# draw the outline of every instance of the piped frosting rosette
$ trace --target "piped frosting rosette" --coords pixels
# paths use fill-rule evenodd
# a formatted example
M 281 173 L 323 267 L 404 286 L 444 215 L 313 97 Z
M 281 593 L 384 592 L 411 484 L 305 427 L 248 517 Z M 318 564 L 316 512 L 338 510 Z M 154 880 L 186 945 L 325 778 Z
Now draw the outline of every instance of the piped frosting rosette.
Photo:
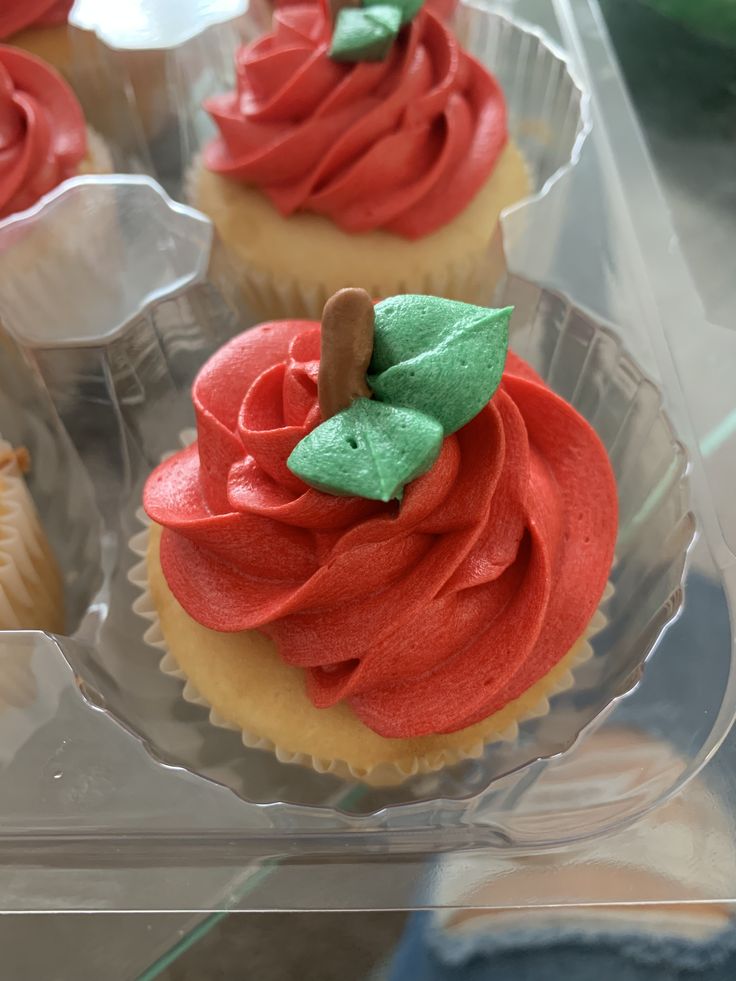
M 64 181 L 81 173 L 101 173 L 112 171 L 112 161 L 108 148 L 100 136 L 86 126 L 83 113 L 75 94 L 64 79 L 48 64 L 28 52 L 13 46 L 0 44 L 0 219 L 28 208 Z
M 507 138 L 506 108 L 499 84 L 487 70 L 463 50 L 450 29 L 430 11 L 421 9 L 383 59 L 347 64 L 330 57 L 331 27 L 320 6 L 308 3 L 276 11 L 273 31 L 242 51 L 237 59 L 237 90 L 209 100 L 206 105 L 221 134 L 205 149 L 204 166 L 217 173 L 261 188 L 282 214 L 307 211 L 326 216 L 346 232 L 383 229 L 414 240 L 441 228 L 464 209 L 490 175 Z
M 586 656 L 585 633 L 600 623 L 593 619 L 608 578 L 616 532 L 616 491 L 606 451 L 589 425 L 518 357 L 505 354 L 509 311 L 492 311 L 428 297 L 399 297 L 376 305 L 374 346 L 368 377 L 374 399 L 360 398 L 328 420 L 320 409 L 320 325 L 305 321 L 267 323 L 232 340 L 204 366 L 193 387 L 198 441 L 163 462 L 147 481 L 143 503 L 150 518 L 162 528 L 159 558 L 168 589 L 189 618 L 217 635 L 257 631 L 268 638 L 283 664 L 302 673 L 308 702 L 317 709 L 347 708 L 365 729 L 387 741 L 421 741 L 472 730 L 506 709 L 508 726 L 538 707 L 558 681 L 567 657 Z M 412 413 L 425 417 L 417 429 Z

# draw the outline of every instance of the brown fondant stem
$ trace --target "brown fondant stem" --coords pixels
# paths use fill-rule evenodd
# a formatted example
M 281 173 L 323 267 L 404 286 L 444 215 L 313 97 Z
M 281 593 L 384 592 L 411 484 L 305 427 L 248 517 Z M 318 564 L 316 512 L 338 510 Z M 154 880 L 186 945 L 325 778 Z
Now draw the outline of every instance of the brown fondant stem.
M 325 305 L 322 317 L 321 340 L 321 356 L 318 380 L 318 394 L 321 413 L 324 421 L 349 406 L 358 397 L 368 397 L 372 394 L 366 382 L 366 372 L 372 355 L 374 326 L 374 307 L 369 294 L 361 288 L 345 288 L 334 294 Z

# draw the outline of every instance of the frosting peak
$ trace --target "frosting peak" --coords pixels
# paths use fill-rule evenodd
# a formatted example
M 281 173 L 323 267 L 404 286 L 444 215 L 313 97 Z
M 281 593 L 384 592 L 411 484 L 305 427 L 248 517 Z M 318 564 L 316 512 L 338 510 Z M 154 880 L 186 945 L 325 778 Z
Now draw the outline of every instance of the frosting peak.
M 555 665 L 583 634 L 598 604 L 609 573 L 616 532 L 616 489 L 606 451 L 589 425 L 520 359 L 509 352 L 501 383 L 491 400 L 465 425 L 444 439 L 432 468 L 407 485 L 401 503 L 328 495 L 306 485 L 285 466 L 290 453 L 322 421 L 317 398 L 321 328 L 314 322 L 288 321 L 264 324 L 230 341 L 203 368 L 192 387 L 199 440 L 160 465 L 145 484 L 144 505 L 149 516 L 164 528 L 159 556 L 168 585 L 183 608 L 201 624 L 221 632 L 258 628 L 274 640 L 282 659 L 304 669 L 309 696 L 321 708 L 345 699 L 361 720 L 383 736 L 403 738 L 461 729 L 489 715 L 526 690 Z
M 284 216 L 302 209 L 326 216 L 349 233 L 382 228 L 408 238 L 417 238 L 438 229 L 461 212 L 488 178 L 507 138 L 506 111 L 501 89 L 487 70 L 461 49 L 452 32 L 431 12 L 423 8 L 402 31 L 383 62 L 338 63 L 329 58 L 331 28 L 321 7 L 308 3 L 275 10 L 273 31 L 240 51 L 237 60 L 237 90 L 205 103 L 221 134 L 205 151 L 205 164 L 213 171 L 260 188 Z
M 82 111 L 72 90 L 56 71 L 41 60 L 17 48 L 0 44 L 0 219 L 29 207 L 64 180 L 75 175 L 86 152 L 86 128 Z
M 60 25 L 66 23 L 74 0 L 2 0 L 0 7 L 0 38 L 5 39 L 9 38 L 16 33 L 30 27 L 46 27 Z

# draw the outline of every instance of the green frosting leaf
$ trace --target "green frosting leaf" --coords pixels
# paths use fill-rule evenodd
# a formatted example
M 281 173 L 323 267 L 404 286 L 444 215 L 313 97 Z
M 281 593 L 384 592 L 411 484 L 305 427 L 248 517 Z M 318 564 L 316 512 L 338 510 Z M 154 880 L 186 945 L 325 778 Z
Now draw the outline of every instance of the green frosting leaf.
M 401 15 L 401 22 L 402 26 L 410 22 L 417 14 L 423 5 L 424 0 L 390 0 L 390 5 L 399 8 Z M 362 0 L 362 6 L 366 9 L 377 4 L 386 3 L 388 0 Z
M 344 7 L 339 12 L 334 29 L 329 55 L 333 60 L 350 62 L 365 61 L 380 61 L 385 58 L 401 26 L 403 7 L 383 2 L 364 8 Z
M 377 304 L 375 311 L 374 349 L 367 380 L 376 398 L 383 402 L 416 410 L 440 421 L 446 436 L 455 431 L 471 420 L 490 399 L 501 381 L 508 343 L 508 327 L 512 308 L 490 309 L 430 296 L 404 295 L 390 298 Z
M 397 407 L 361 397 L 350 406 L 317 427 L 294 448 L 287 461 L 290 470 L 311 486 L 331 494 L 355 496 L 384 501 L 401 497 L 404 485 L 429 469 L 439 454 L 443 438 L 442 426 L 436 420 L 413 409 Z
M 430 296 L 404 295 L 386 299 L 375 306 L 374 346 L 368 377 L 375 399 L 361 398 L 316 428 L 297 445 L 286 462 L 290 470 L 312 486 L 329 493 L 358 496 L 385 501 L 401 497 L 404 485 L 429 469 L 437 457 L 444 437 L 464 426 L 488 403 L 501 381 L 508 344 L 508 329 L 512 308 L 490 309 Z

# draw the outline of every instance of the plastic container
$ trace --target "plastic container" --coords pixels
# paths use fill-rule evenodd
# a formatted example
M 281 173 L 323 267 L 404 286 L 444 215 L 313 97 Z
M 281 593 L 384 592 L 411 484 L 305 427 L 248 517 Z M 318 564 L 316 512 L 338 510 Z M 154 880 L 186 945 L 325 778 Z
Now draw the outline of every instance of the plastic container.
M 638 686 L 615 705 L 569 752 L 514 771 L 525 759 L 492 760 L 502 777 L 489 785 L 481 766 L 450 787 L 421 786 L 413 799 L 377 799 L 328 777 L 311 778 L 256 753 L 244 774 L 244 751 L 233 735 L 212 729 L 201 711 L 174 699 L 162 715 L 166 677 L 120 671 L 151 652 L 128 646 L 134 631 L 124 545 L 134 530 L 134 508 L 145 472 L 191 420 L 185 386 L 207 353 L 247 317 L 221 296 L 217 265 L 194 263 L 180 271 L 177 291 L 163 297 L 157 277 L 149 290 L 157 314 L 137 317 L 124 332 L 64 348 L 38 335 L 9 361 L 3 349 L 2 370 L 26 410 L 21 414 L 0 402 L 0 429 L 13 440 L 26 439 L 39 462 L 31 483 L 64 566 L 85 574 L 68 586 L 76 632 L 72 640 L 25 632 L 0 636 L 0 657 L 26 658 L 40 690 L 32 706 L 0 716 L 0 893 L 5 909 L 267 909 L 399 907 L 432 903 L 438 892 L 417 891 L 425 873 L 449 885 L 487 874 L 489 853 L 503 862 L 545 861 L 551 873 L 574 850 L 595 850 L 586 840 L 632 822 L 683 787 L 718 748 L 733 720 L 732 637 L 726 627 L 695 658 L 691 642 L 703 629 L 703 609 L 687 600 L 676 623 L 663 634 Z M 613 411 L 597 420 L 610 442 L 621 480 L 646 462 L 654 493 L 631 502 L 617 564 L 624 586 L 613 595 L 638 610 L 620 647 L 638 656 L 615 661 L 617 694 L 628 690 L 644 654 L 679 603 L 679 564 L 690 539 L 689 507 L 698 529 L 685 577 L 685 597 L 692 581 L 707 582 L 712 600 L 707 616 L 725 621 L 734 586 L 734 558 L 718 524 L 734 529 L 734 515 L 714 502 L 700 457 L 705 413 L 684 396 L 675 358 L 687 391 L 698 391 L 681 343 L 696 323 L 716 361 L 731 348 L 706 326 L 671 237 L 667 217 L 595 18 L 595 6 L 563 0 L 542 12 L 576 58 L 578 76 L 591 86 L 593 126 L 574 166 L 530 203 L 505 219 L 503 245 L 509 272 L 499 294 L 518 304 L 522 329 L 513 341 L 558 386 L 584 376 L 589 384 L 572 393 L 594 417 L 596 403 Z M 559 714 L 561 729 L 545 736 L 545 753 L 565 749 L 579 728 L 601 688 L 600 676 Z M 598 737 L 624 728 L 635 744 L 614 779 L 601 779 Z M 175 209 L 163 224 L 175 242 L 182 221 L 201 236 L 199 220 L 187 209 Z M 690 456 L 687 482 L 681 481 L 685 457 L 660 410 L 658 391 Z M 650 752 L 635 733 L 653 728 L 672 752 Z M 729 398 L 714 383 L 707 412 L 721 412 Z M 234 774 L 248 777 L 250 804 L 231 791 Z M 467 903 L 467 891 L 447 889 L 443 902 Z M 601 319 L 609 322 L 638 367 L 634 367 Z M 511 4 L 520 15 L 540 12 L 537 4 Z M 614 386 L 619 398 L 601 400 L 602 386 Z M 467 7 L 462 17 L 484 17 L 481 8 Z M 211 307 L 195 309 L 194 296 L 206 297 Z M 650 503 L 654 526 L 637 505 Z M 172 249 L 163 239 L 162 262 Z
M 151 3 L 146 0 L 132 0 L 123 4 L 111 4 L 105 0 L 77 0 L 70 14 L 70 41 L 76 57 L 73 81 L 88 120 L 116 149 L 118 167 L 155 174 L 168 190 L 176 194 L 180 189 L 184 163 L 214 129 L 201 105 L 204 98 L 233 84 L 234 75 L 234 55 L 238 45 L 253 38 L 268 20 L 269 10 L 266 0 L 249 4 L 247 0 L 181 0 Z

